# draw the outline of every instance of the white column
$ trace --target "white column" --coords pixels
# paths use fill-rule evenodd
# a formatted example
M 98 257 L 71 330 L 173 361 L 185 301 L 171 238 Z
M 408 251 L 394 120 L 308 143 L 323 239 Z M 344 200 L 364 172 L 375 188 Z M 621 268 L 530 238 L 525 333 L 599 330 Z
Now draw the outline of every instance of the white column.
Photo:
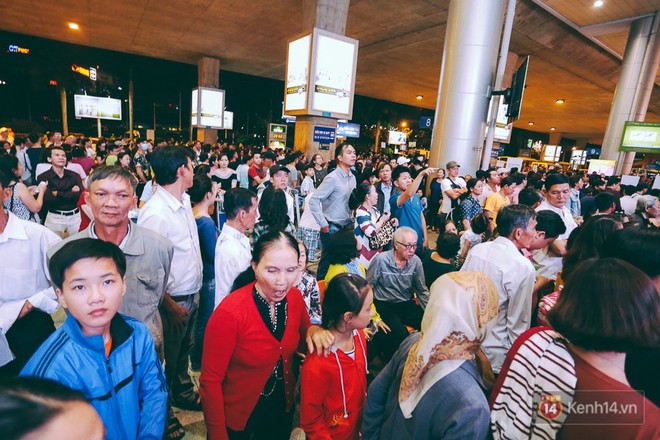
M 634 153 L 618 153 L 623 132 L 624 122 L 630 120 L 643 121 L 651 94 L 652 87 L 660 58 L 660 43 L 657 36 L 660 17 L 660 13 L 656 12 L 655 16 L 650 16 L 639 19 L 632 22 L 623 60 L 621 73 L 614 96 L 605 134 L 601 156 L 602 159 L 617 160 L 617 174 L 624 173 L 629 173 L 634 159 Z
M 444 50 L 439 83 L 439 90 L 431 149 L 430 164 L 444 168 L 446 161 L 455 160 L 462 166 L 461 174 L 473 174 L 479 168 L 489 103 L 489 89 L 493 83 L 504 15 L 504 0 L 452 0 L 449 8 Z

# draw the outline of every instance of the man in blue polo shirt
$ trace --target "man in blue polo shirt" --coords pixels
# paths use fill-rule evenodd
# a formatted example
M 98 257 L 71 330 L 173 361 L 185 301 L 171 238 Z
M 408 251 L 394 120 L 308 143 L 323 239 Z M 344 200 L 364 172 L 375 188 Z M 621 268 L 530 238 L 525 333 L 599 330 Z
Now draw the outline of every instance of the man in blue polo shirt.
M 416 193 L 424 177 L 437 172 L 435 168 L 428 168 L 420 172 L 414 180 L 412 179 L 409 168 L 399 165 L 392 171 L 392 179 L 395 188 L 390 199 L 391 214 L 399 220 L 399 226 L 406 226 L 412 228 L 417 234 L 418 245 L 417 248 L 417 254 L 421 253 L 427 246 L 427 235 L 426 224 L 420 197 Z

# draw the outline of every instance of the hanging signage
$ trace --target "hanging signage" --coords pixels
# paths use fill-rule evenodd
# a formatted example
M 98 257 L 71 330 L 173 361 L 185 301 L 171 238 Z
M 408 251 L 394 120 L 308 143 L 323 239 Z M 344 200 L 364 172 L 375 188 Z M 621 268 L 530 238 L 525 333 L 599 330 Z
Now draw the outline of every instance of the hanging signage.
M 344 137 L 359 138 L 360 136 L 360 126 L 359 124 L 343 122 L 337 122 L 337 128 L 336 135 L 340 137 Z
M 121 100 L 105 97 L 100 97 L 84 95 L 74 95 L 74 109 L 76 118 L 92 118 L 97 119 L 122 120 L 122 109 Z
M 268 141 L 270 148 L 286 148 L 287 130 L 287 125 L 283 124 L 278 124 L 270 123 L 268 133 Z
M 660 153 L 660 123 L 652 123 L 642 122 L 626 121 L 624 125 L 624 129 L 621 142 L 620 151 L 630 151 L 655 154 Z
M 9 53 L 28 54 L 29 54 L 30 50 L 31 49 L 27 48 L 20 47 L 16 45 L 9 45 L 8 48 L 7 52 Z
M 356 68 L 357 64 L 358 41 L 347 37 L 316 28 L 312 32 L 288 43 L 287 57 L 284 112 L 288 115 L 314 115 L 326 117 L 350 119 L 352 115 Z
M 199 87 L 192 90 L 192 104 L 191 123 L 193 127 L 208 129 L 224 129 L 224 111 L 225 91 L 219 89 L 204 87 Z
M 233 116 L 234 116 L 233 112 L 224 110 L 223 127 L 223 129 L 233 130 Z
M 420 119 L 420 129 L 432 129 L 433 127 L 433 117 L 429 116 L 422 116 Z
M 330 143 L 334 143 L 335 141 L 336 130 L 334 128 L 319 126 L 314 126 L 313 139 L 314 142 L 325 143 L 323 144 Z
M 89 78 L 92 80 L 96 81 L 97 77 L 97 72 L 96 68 L 90 67 L 88 68 L 79 66 L 75 64 L 71 64 L 71 70 L 76 73 L 80 74 Z
M 388 140 L 388 144 L 395 145 L 402 145 L 406 144 L 407 140 L 407 136 L 406 133 L 397 131 L 389 131 Z

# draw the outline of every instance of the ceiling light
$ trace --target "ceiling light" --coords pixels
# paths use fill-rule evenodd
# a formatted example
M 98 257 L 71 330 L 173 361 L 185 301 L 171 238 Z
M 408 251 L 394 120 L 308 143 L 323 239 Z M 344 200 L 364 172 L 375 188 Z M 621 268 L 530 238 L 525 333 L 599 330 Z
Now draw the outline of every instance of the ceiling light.
M 556 102 L 556 104 L 563 104 L 565 103 L 565 99 L 559 98 L 561 99 L 557 99 Z
M 419 100 L 423 99 L 423 95 L 418 95 L 417 94 L 416 99 Z
M 596 0 L 593 4 L 594 7 L 599 7 L 603 6 L 604 2 L 601 0 Z
M 531 121 L 529 122 L 528 123 L 529 126 L 533 126 L 534 124 L 535 123 Z
M 550 129 L 551 131 L 555 131 L 557 129 L 555 127 L 551 127 Z
M 68 25 L 69 29 L 74 30 L 79 30 L 79 25 L 77 23 L 73 22 L 69 22 Z

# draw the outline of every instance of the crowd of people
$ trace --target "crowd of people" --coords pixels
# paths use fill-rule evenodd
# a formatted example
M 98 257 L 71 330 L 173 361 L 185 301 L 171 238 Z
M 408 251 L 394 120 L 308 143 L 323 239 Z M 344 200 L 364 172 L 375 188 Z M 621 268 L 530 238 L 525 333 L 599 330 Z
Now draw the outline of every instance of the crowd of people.
M 424 156 L 358 154 L 351 143 L 339 143 L 332 157 L 226 143 L 181 145 L 163 140 L 92 141 L 54 133 L 50 138 L 17 136 L 0 154 L 0 272 L 0 428 L 11 438 L 45 438 L 56 429 L 71 429 L 69 438 L 180 439 L 186 434 L 173 408 L 202 412 L 209 439 L 284 439 L 296 432 L 311 439 L 500 438 L 660 438 L 660 392 L 654 369 L 660 362 L 660 204 L 657 190 L 644 178 L 636 187 L 620 186 L 620 178 L 559 169 L 526 170 L 493 168 L 462 176 L 459 163 L 450 160 L 442 170 L 429 166 Z M 62 306 L 68 313 L 57 329 L 52 315 Z M 75 428 L 61 428 L 76 419 Z

